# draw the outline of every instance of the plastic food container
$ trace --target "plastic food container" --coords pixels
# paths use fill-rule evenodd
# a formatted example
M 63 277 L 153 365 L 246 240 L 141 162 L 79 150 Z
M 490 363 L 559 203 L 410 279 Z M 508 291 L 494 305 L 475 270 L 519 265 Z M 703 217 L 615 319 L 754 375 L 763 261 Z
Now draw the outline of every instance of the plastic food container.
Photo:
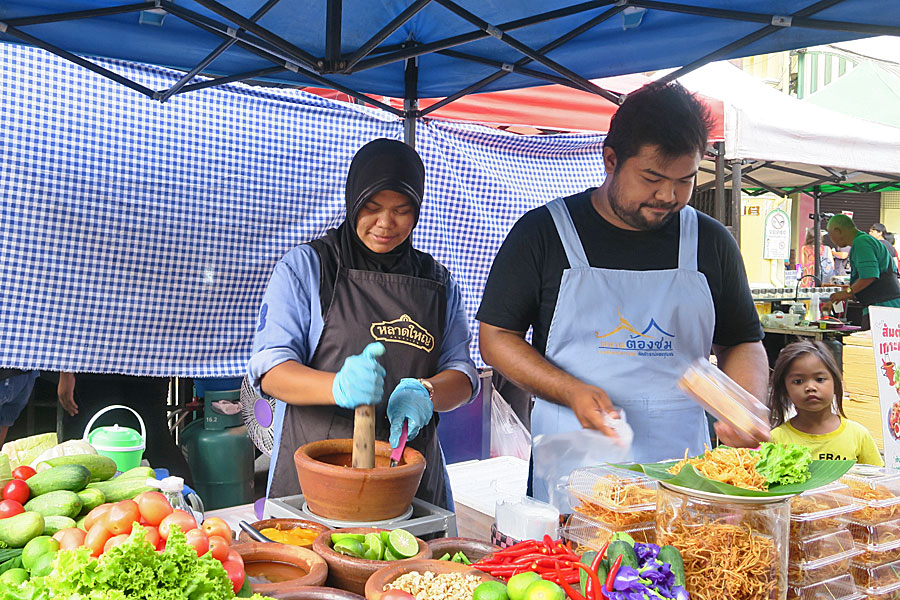
M 790 513 L 788 499 L 727 496 L 693 490 L 673 489 L 663 481 L 659 483 L 656 528 L 657 545 L 672 544 L 681 551 L 685 567 L 686 587 L 693 597 L 716 599 L 734 597 L 728 586 L 734 579 L 733 573 L 740 573 L 742 586 L 755 590 L 752 598 L 783 599 L 787 593 L 788 538 Z
M 847 526 L 854 540 L 859 544 L 873 546 L 885 546 L 895 543 L 900 543 L 900 519 L 889 520 L 881 523 L 871 524 L 852 520 L 848 521 Z
M 861 600 L 866 597 L 858 589 L 850 575 L 845 574 L 825 581 L 805 586 L 789 586 L 786 600 Z
M 562 529 L 561 536 L 586 549 L 599 550 L 609 541 L 615 532 L 623 532 L 629 534 L 636 542 L 647 543 L 655 543 L 656 539 L 655 528 L 653 522 L 634 525 L 624 526 L 619 528 L 577 512 L 571 515 Z
M 849 486 L 839 482 L 834 482 L 825 486 L 807 491 L 792 498 L 790 502 L 791 515 L 790 534 L 792 539 L 820 535 L 845 529 L 846 525 L 842 517 L 859 508 L 851 494 Z
M 868 566 L 855 563 L 851 564 L 851 575 L 858 586 L 866 588 L 882 588 L 900 584 L 900 561 L 897 561 L 878 566 Z
M 860 555 L 854 558 L 855 563 L 867 566 L 877 566 L 900 560 L 900 541 L 879 545 L 856 544 L 856 547 L 861 551 Z
M 791 538 L 789 554 L 789 562 L 794 563 L 810 563 L 847 556 L 854 556 L 859 554 L 854 545 L 853 538 L 848 530 L 845 529 L 814 537 L 797 539 Z
M 861 591 L 868 600 L 896 600 L 900 599 L 900 583 L 880 588 L 860 588 Z
M 707 360 L 699 359 L 693 363 L 682 376 L 678 383 L 679 387 L 688 394 L 708 412 L 737 429 L 755 437 L 765 438 L 770 429 L 769 424 L 770 410 L 752 395 L 731 379 Z
M 585 502 L 598 505 L 617 512 L 636 512 L 655 511 L 657 482 L 641 473 L 609 466 L 597 466 L 574 469 L 568 478 L 568 489 L 572 495 Z
M 858 509 L 850 513 L 850 519 L 858 523 L 876 524 L 894 520 L 900 518 L 900 472 L 895 470 L 864 465 L 856 465 L 839 481 L 848 485 L 855 502 L 859 505 Z
M 849 572 L 853 557 L 859 554 L 859 550 L 852 550 L 848 553 L 811 562 L 801 563 L 790 563 L 788 567 L 788 578 L 790 585 L 805 586 L 832 579 L 838 576 Z

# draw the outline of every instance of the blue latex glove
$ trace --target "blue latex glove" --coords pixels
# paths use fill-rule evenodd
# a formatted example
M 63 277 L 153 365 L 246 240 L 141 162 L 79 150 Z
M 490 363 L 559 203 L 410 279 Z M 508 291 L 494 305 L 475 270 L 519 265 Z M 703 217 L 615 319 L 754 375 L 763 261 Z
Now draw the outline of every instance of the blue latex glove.
M 402 430 L 403 420 L 408 420 L 408 441 L 414 439 L 422 427 L 430 421 L 433 411 L 433 405 L 427 390 L 416 378 L 403 378 L 398 384 L 389 397 L 387 408 L 387 415 L 391 425 L 390 444 L 394 449 L 398 446 Z
M 385 369 L 377 362 L 376 358 L 385 354 L 385 347 L 379 342 L 368 344 L 361 354 L 348 357 L 336 375 L 333 382 L 332 393 L 337 405 L 343 408 L 352 409 L 362 405 L 373 405 L 379 403 L 383 395 L 384 385 Z

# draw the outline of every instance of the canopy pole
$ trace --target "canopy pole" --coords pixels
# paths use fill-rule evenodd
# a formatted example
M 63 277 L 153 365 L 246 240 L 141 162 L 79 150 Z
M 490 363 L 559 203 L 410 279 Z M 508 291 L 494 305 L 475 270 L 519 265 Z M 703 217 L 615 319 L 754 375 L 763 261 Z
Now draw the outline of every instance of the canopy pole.
M 416 147 L 416 141 L 415 137 L 416 129 L 416 121 L 418 114 L 418 93 L 417 89 L 418 77 L 418 58 L 414 57 L 406 60 L 405 75 L 404 120 L 404 142 L 414 148 Z
M 721 223 L 725 223 L 725 169 L 724 146 L 723 142 L 714 142 L 715 156 L 715 186 L 714 209 L 714 218 Z
M 732 200 L 732 234 L 740 248 L 741 237 L 740 234 L 740 222 L 742 211 L 741 201 L 742 189 L 742 160 L 735 160 L 731 162 L 732 178 L 732 188 L 731 192 Z
M 823 284 L 820 260 L 821 244 L 821 199 L 822 195 L 820 186 L 816 186 L 813 193 L 814 205 L 813 209 L 814 215 L 814 253 L 815 277 L 817 281 Z

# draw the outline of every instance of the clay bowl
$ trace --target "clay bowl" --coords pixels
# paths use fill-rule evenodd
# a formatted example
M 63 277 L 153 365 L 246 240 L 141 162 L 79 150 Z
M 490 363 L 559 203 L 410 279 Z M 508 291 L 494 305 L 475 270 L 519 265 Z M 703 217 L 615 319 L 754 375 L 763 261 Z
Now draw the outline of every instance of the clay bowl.
M 475 562 L 488 555 L 500 550 L 498 546 L 476 539 L 456 537 L 449 538 L 438 538 L 427 542 L 432 552 L 432 557 L 436 559 L 441 557 L 445 554 L 450 554 L 451 558 L 457 552 L 462 552 L 471 562 Z
M 273 528 L 281 531 L 290 530 L 298 527 L 316 531 L 320 533 L 329 530 L 327 526 L 316 522 L 300 519 L 278 518 L 257 521 L 251 524 L 258 532 L 264 529 Z M 241 530 L 237 541 L 241 543 L 254 541 L 245 531 Z M 311 541 L 310 544 L 299 547 L 311 548 Z
M 294 459 L 300 485 L 308 507 L 314 514 L 327 519 L 352 522 L 371 522 L 388 520 L 400 516 L 407 510 L 418 487 L 425 468 L 425 460 L 421 453 L 407 446 L 402 455 L 400 465 L 389 468 L 391 448 L 387 442 L 375 441 L 375 469 L 356 469 L 351 467 L 352 439 L 332 439 L 308 443 L 298 448 L 294 455 Z
M 300 547 L 275 543 L 248 542 L 235 544 L 231 547 L 240 554 L 244 562 L 249 577 L 253 570 L 252 563 L 263 563 L 267 562 L 282 563 L 302 569 L 303 575 L 296 578 L 278 582 L 251 585 L 254 593 L 266 594 L 277 591 L 289 591 L 299 587 L 308 586 L 318 586 L 324 583 L 328 572 L 328 568 L 325 560 L 313 551 Z
M 419 552 L 412 558 L 400 561 L 382 561 L 361 559 L 338 553 L 332 549 L 331 533 L 377 533 L 383 530 L 376 528 L 346 528 L 323 532 L 313 541 L 313 551 L 324 559 L 328 566 L 328 572 L 327 585 L 362 595 L 365 591 L 366 582 L 373 573 L 385 567 L 422 559 L 430 559 L 432 555 L 428 545 L 417 537 Z
M 320 587 L 302 586 L 291 590 L 276 592 L 270 592 L 265 595 L 268 597 L 277 600 L 364 600 L 363 596 L 347 591 L 329 587 Z
M 365 586 L 365 595 L 367 600 L 380 600 L 385 591 L 385 586 L 404 574 L 413 571 L 423 573 L 428 571 L 438 574 L 458 573 L 464 575 L 474 575 L 482 581 L 500 581 L 493 577 L 468 565 L 428 559 L 419 560 L 411 559 L 394 563 L 375 572 L 368 580 Z

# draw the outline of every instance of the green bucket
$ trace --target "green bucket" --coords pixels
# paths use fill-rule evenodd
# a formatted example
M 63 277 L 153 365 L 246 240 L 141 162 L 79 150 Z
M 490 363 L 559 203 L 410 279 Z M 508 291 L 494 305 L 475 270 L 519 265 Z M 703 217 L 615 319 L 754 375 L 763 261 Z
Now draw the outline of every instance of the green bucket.
M 146 432 L 144 423 L 140 415 L 130 407 L 122 405 L 110 405 L 96 413 L 90 420 L 86 427 L 83 438 L 97 450 L 98 454 L 112 459 L 116 464 L 118 471 L 126 471 L 140 465 L 141 459 L 146 446 Z M 122 427 L 118 425 L 99 427 L 91 432 L 91 427 L 100 416 L 113 409 L 124 409 L 133 413 L 139 421 L 141 429 L 140 433 L 130 427 Z

